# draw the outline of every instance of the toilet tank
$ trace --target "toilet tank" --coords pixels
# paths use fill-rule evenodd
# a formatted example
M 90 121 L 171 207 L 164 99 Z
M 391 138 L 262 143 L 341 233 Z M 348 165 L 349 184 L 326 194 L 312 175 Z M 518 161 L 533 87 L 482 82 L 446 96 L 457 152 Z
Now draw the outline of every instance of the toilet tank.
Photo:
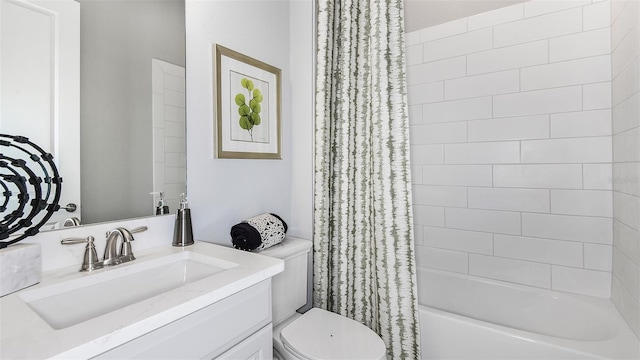
M 281 259 L 285 261 L 285 267 L 284 271 L 272 278 L 272 302 L 273 324 L 276 325 L 294 314 L 296 310 L 303 306 L 307 303 L 308 270 L 309 258 L 312 242 L 308 240 L 287 236 L 284 241 L 260 252 L 260 254 Z

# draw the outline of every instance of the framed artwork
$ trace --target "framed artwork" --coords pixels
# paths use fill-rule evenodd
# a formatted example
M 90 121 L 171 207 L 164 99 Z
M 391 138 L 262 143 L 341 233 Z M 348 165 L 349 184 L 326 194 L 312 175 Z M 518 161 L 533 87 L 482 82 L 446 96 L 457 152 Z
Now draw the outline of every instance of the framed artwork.
M 213 48 L 215 63 L 214 68 L 216 92 L 216 130 L 217 134 L 216 157 L 221 158 L 264 159 L 281 159 L 281 70 L 265 63 L 222 46 L 215 44 Z

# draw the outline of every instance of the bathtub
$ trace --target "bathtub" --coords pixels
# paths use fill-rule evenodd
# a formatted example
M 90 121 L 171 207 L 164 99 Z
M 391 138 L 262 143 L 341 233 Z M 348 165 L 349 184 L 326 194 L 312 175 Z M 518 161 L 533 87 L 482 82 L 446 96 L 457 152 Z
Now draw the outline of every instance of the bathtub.
M 486 279 L 428 269 L 420 268 L 418 272 L 419 311 L 422 359 L 633 359 L 638 359 L 640 355 L 640 345 L 638 339 L 620 315 L 610 300 L 574 295 Z

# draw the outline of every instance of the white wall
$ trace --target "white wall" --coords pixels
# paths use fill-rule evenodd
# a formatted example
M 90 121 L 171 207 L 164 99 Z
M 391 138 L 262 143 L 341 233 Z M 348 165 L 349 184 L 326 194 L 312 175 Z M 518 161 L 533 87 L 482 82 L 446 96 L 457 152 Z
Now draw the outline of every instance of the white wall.
M 407 34 L 408 91 L 410 107 L 415 220 L 418 265 L 558 290 L 604 297 L 610 297 L 613 242 L 612 221 L 611 59 L 610 54 L 609 2 L 575 1 L 540 1 L 534 0 L 413 32 Z
M 312 138 L 309 126 L 312 122 L 313 107 L 307 105 L 312 87 L 310 68 L 312 51 L 304 51 L 312 45 L 312 40 L 303 38 L 312 26 L 311 15 L 299 18 L 291 14 L 311 8 L 308 1 L 293 4 L 289 1 L 206 1 L 186 0 L 187 45 L 187 156 L 188 168 L 187 179 L 195 238 L 231 246 L 229 231 L 232 226 L 244 219 L 265 212 L 272 212 L 281 216 L 290 226 L 289 235 L 310 236 L 310 197 L 312 193 L 309 173 L 311 157 L 307 157 Z M 282 160 L 239 160 L 214 158 L 214 131 L 215 117 L 212 44 L 219 44 L 282 69 Z M 292 45 L 292 40 L 303 41 Z
M 613 234 L 614 238 L 612 300 L 635 332 L 640 336 L 640 102 L 639 79 L 638 71 L 640 56 L 640 2 L 632 0 L 612 1 L 611 6 L 612 83 L 613 127 Z
M 315 44 L 315 24 L 314 15 L 315 9 L 313 0 L 292 0 L 291 4 L 290 23 L 292 105 L 290 113 L 294 114 L 291 125 L 292 131 L 292 152 L 291 215 L 289 223 L 290 227 L 289 234 L 311 240 L 313 232 L 313 192 L 314 124 L 313 120 L 314 110 Z

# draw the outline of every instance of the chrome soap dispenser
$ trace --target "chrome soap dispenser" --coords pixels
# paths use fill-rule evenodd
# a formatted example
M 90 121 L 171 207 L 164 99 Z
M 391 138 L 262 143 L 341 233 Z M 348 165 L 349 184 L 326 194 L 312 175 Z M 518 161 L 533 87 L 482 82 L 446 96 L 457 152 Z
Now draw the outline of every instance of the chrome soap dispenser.
M 170 213 L 168 205 L 165 204 L 164 196 L 164 192 L 160 191 L 161 192 L 151 192 L 150 194 L 156 196 L 154 195 L 159 195 L 160 199 L 158 203 L 157 204 L 155 211 L 155 215 L 161 215 L 168 214 Z
M 181 247 L 188 246 L 194 244 L 190 211 L 188 207 L 187 200 L 183 192 L 181 198 L 179 208 L 176 212 L 176 217 L 174 229 L 174 233 L 172 245 L 177 247 Z

